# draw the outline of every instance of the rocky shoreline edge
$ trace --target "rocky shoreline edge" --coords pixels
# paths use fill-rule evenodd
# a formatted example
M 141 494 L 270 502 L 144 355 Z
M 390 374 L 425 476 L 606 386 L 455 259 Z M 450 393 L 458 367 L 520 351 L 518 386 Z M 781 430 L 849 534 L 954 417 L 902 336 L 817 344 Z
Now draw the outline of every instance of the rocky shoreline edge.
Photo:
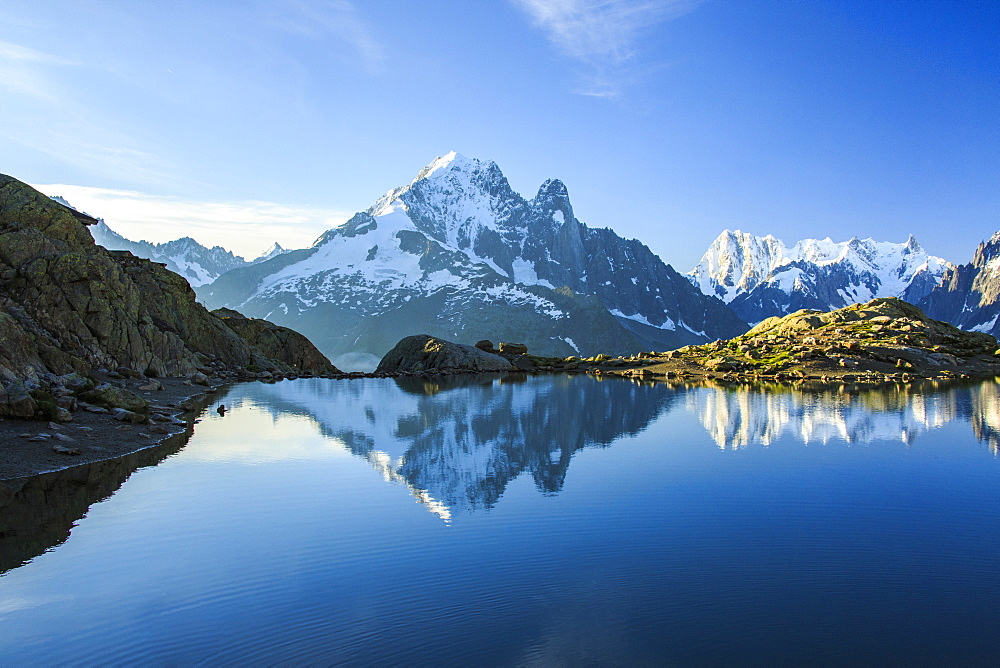
M 995 371 L 970 374 L 945 369 L 934 373 L 885 373 L 867 370 L 832 369 L 825 373 L 809 373 L 800 368 L 763 374 L 711 370 L 660 356 L 665 354 L 645 353 L 634 357 L 582 360 L 551 358 L 523 355 L 518 368 L 491 371 L 457 368 L 444 368 L 419 371 L 355 372 L 315 375 L 271 374 L 256 379 L 241 374 L 237 379 L 195 385 L 185 378 L 161 379 L 162 390 L 148 391 L 150 416 L 144 424 L 122 420 L 109 410 L 93 413 L 84 409 L 72 422 L 63 423 L 5 419 L 0 420 L 0 440 L 19 443 L 19 448 L 0 457 L 0 501 L 19 488 L 18 481 L 39 475 L 115 459 L 144 450 L 173 445 L 179 450 L 190 437 L 200 413 L 218 399 L 220 388 L 240 382 L 260 382 L 271 383 L 297 379 L 320 378 L 340 380 L 410 378 L 432 382 L 450 377 L 493 375 L 504 377 L 555 374 L 570 374 L 622 379 L 645 383 L 694 384 L 726 387 L 783 386 L 808 390 L 819 390 L 834 387 L 869 387 L 932 382 L 936 388 L 943 384 L 1000 377 L 1000 363 Z

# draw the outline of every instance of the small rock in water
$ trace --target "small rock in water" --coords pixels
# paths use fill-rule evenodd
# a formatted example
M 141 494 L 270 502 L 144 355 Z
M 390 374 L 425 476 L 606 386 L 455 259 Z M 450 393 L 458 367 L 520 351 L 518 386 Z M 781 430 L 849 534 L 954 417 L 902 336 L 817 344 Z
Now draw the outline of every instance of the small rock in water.
M 53 435 L 57 440 L 65 442 L 75 442 L 75 439 L 71 437 L 61 433 L 57 433 Z
M 221 403 L 217 409 L 217 413 L 221 416 L 224 416 L 227 410 L 225 405 Z
M 56 445 L 52 447 L 52 451 L 58 454 L 70 455 L 77 456 L 81 454 L 80 450 L 76 448 L 72 448 L 60 445 Z
M 31 436 L 28 440 L 31 442 L 46 442 L 51 439 L 51 435 L 45 433 L 41 433 L 34 436 Z

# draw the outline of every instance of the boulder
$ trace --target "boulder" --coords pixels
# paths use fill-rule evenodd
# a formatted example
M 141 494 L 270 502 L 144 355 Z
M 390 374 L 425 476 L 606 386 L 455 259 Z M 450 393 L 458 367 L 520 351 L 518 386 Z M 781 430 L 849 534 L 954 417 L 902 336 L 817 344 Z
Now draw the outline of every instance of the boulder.
M 501 342 L 499 345 L 499 350 L 501 353 L 518 355 L 523 354 L 527 354 L 528 350 L 527 346 L 522 343 L 515 343 Z
M 475 347 L 486 352 L 491 353 L 496 353 L 493 342 L 489 340 L 479 340 L 475 345 Z
M 712 371 L 724 372 L 737 370 L 739 368 L 740 364 L 739 360 L 728 356 L 724 356 L 711 359 L 705 362 L 705 367 Z
M 148 412 L 148 404 L 142 397 L 124 388 L 119 388 L 109 384 L 104 384 L 82 393 L 81 398 L 90 403 L 110 409 L 119 408 L 135 412 Z
M 15 380 L 6 384 L 0 391 L 0 417 L 10 417 L 28 419 L 34 417 L 37 406 L 24 384 L 20 381 Z
M 427 335 L 416 335 L 403 338 L 382 358 L 375 373 L 397 372 L 401 371 L 414 372 L 453 370 L 472 371 L 500 371 L 512 369 L 511 363 L 496 354 L 489 353 L 474 346 L 450 342 Z

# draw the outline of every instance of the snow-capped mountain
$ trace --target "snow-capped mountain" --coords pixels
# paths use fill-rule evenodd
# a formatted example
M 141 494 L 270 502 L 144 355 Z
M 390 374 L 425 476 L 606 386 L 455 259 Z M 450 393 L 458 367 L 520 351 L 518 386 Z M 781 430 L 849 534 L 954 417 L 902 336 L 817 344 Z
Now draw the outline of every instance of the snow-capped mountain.
M 276 243 L 254 260 L 249 261 L 219 246 L 209 248 L 188 237 L 157 244 L 146 241 L 134 241 L 127 239 L 107 226 L 103 219 L 98 219 L 99 223 L 89 228 L 95 242 L 111 250 L 126 250 L 139 257 L 163 263 L 172 271 L 184 277 L 194 288 L 211 282 L 227 271 L 270 259 L 287 251 Z
M 717 296 L 730 305 L 738 315 L 749 322 L 757 322 L 771 316 L 788 314 L 803 308 L 830 310 L 880 297 L 897 297 L 915 303 L 928 294 L 952 265 L 943 259 L 927 254 L 912 236 L 903 244 L 853 238 L 845 242 L 834 242 L 830 239 L 804 239 L 789 247 L 771 235 L 760 237 L 739 231 L 726 230 L 716 239 L 695 268 L 688 273 L 689 280 L 706 294 Z
M 945 273 L 939 286 L 935 287 L 919 304 L 930 317 L 950 322 L 963 329 L 986 332 L 1000 338 L 1000 231 L 996 231 L 988 241 L 980 244 L 975 252 L 972 262 L 951 268 Z
M 225 306 L 299 329 L 330 356 L 359 350 L 381 356 L 402 337 L 421 332 L 457 341 L 524 341 L 532 352 L 557 355 L 634 352 L 643 349 L 664 348 L 738 334 L 747 328 L 723 303 L 703 295 L 639 241 L 622 239 L 609 229 L 593 229 L 577 221 L 563 182 L 547 180 L 530 201 L 513 191 L 497 165 L 450 153 L 426 166 L 409 185 L 393 189 L 343 225 L 325 232 L 311 247 L 231 272 L 198 292 L 210 307 Z
M 254 260 L 250 261 L 250 265 L 267 260 L 287 252 L 281 245 L 276 242 L 267 249 L 258 255 Z

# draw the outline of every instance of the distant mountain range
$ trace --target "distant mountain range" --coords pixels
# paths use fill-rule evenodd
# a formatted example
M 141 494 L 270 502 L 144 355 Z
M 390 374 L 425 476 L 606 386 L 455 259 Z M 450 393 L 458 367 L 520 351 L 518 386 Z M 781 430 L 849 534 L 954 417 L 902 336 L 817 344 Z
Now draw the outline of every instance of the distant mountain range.
M 249 261 L 219 246 L 208 248 L 188 236 L 162 243 L 129 240 L 107 226 L 103 218 L 96 218 L 98 222 L 88 227 L 95 242 L 109 250 L 126 250 L 138 257 L 165 264 L 168 269 L 184 277 L 193 288 L 213 281 L 224 273 L 233 269 L 261 262 L 286 251 L 277 242 L 256 258 Z M 53 196 L 51 199 L 73 210 L 79 211 L 62 196 Z
M 725 230 L 713 243 L 700 262 L 687 277 L 705 293 L 721 298 L 742 318 L 752 323 L 774 316 L 786 315 L 803 308 L 827 311 L 879 297 L 897 297 L 915 304 L 927 296 L 952 266 L 949 262 L 926 253 L 912 236 L 903 244 L 854 239 L 838 243 L 828 239 L 804 239 L 789 247 L 771 235 L 760 237 L 737 231 Z
M 427 165 L 410 184 L 391 190 L 342 226 L 325 232 L 310 248 L 289 252 L 254 266 L 233 270 L 197 291 L 212 308 L 226 306 L 257 317 L 267 314 L 277 323 L 293 323 L 331 356 L 358 350 L 380 357 L 404 336 L 419 333 L 470 343 L 480 339 L 524 342 L 534 354 L 555 355 L 638 352 L 733 336 L 745 330 L 747 325 L 720 301 L 704 295 L 639 241 L 623 239 L 609 229 L 590 228 L 575 217 L 565 185 L 557 180 L 546 181 L 530 201 L 513 191 L 497 165 L 451 153 Z
M 717 238 L 694 269 L 683 277 L 639 241 L 624 239 L 609 229 L 588 227 L 576 218 L 564 183 L 547 180 L 530 200 L 513 191 L 497 164 L 451 153 L 424 167 L 410 184 L 391 190 L 342 226 L 327 231 L 308 248 L 289 251 L 276 245 L 251 262 L 217 246 L 209 249 L 188 237 L 160 244 L 125 239 L 101 222 L 90 228 L 98 244 L 165 264 L 188 280 L 209 308 L 227 307 L 303 331 L 330 357 L 359 352 L 377 359 L 403 337 L 417 332 L 468 343 L 481 339 L 525 342 L 532 352 L 545 355 L 625 354 L 733 337 L 762 319 L 803 309 L 831 310 L 877 297 L 897 297 L 921 306 L 932 316 L 967 328 L 1000 335 L 1000 232 L 980 247 L 971 263 L 959 266 L 925 252 L 912 236 L 904 244 L 853 238 L 847 241 L 804 239 L 789 247 L 776 238 L 726 230 Z

